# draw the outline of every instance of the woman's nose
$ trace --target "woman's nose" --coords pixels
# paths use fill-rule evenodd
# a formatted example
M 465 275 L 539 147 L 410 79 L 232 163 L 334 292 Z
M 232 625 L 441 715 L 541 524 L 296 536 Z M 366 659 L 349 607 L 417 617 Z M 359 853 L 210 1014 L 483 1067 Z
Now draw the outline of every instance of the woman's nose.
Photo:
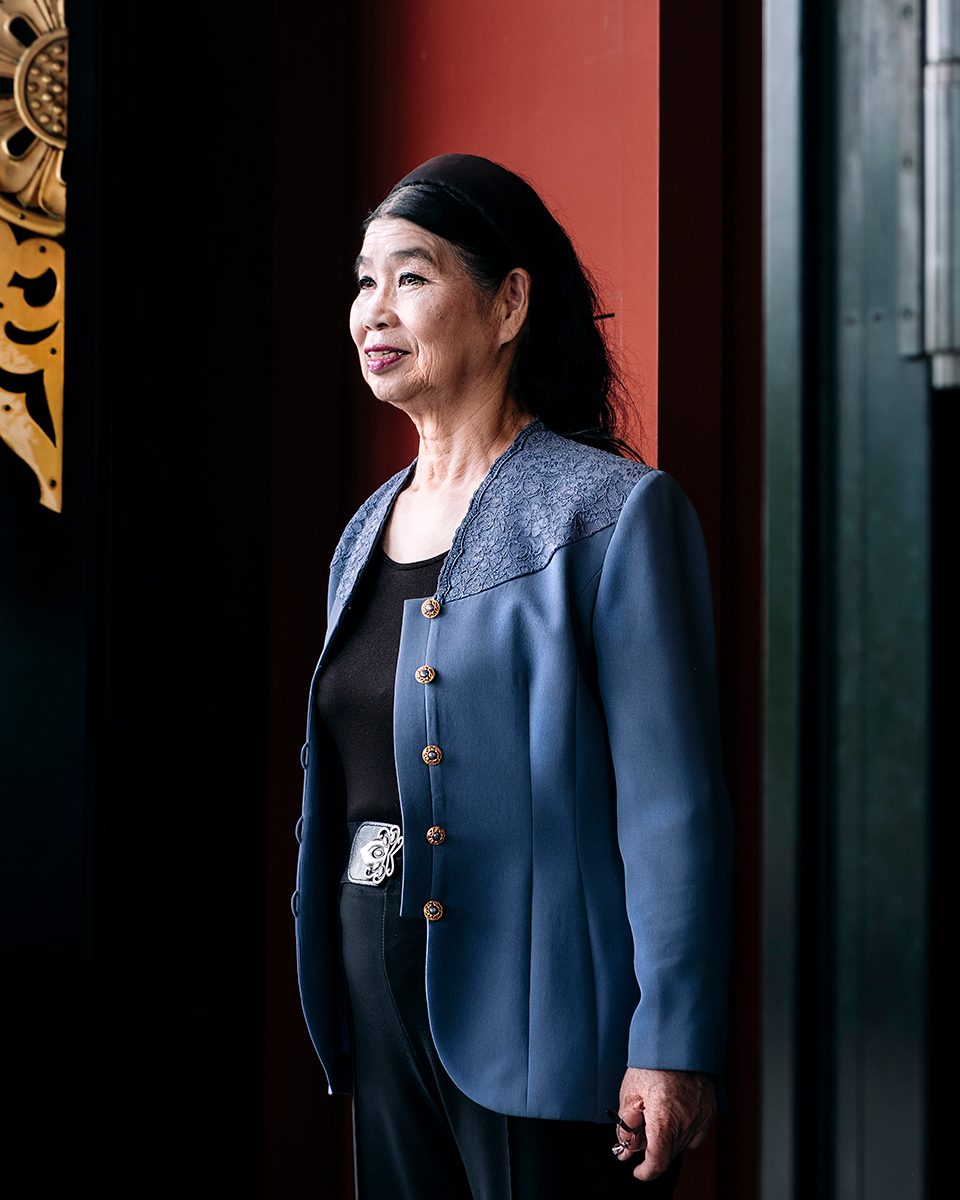
M 396 316 L 391 305 L 385 299 L 381 293 L 371 297 L 370 302 L 363 315 L 363 323 L 365 328 L 369 330 L 388 328 L 396 321 Z

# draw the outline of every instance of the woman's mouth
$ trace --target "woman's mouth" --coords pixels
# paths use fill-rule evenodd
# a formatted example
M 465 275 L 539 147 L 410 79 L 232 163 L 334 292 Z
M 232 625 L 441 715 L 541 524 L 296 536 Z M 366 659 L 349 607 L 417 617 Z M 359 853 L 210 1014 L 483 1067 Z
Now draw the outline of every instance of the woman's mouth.
M 382 372 L 401 360 L 408 352 L 395 347 L 384 345 L 377 345 L 363 349 L 369 370 L 376 373 Z

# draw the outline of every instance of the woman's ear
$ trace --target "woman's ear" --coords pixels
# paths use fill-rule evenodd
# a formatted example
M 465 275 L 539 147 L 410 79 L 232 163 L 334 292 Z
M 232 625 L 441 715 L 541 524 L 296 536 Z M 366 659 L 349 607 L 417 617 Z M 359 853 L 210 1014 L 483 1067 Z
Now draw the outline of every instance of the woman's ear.
M 501 320 L 501 345 L 505 345 L 514 340 L 523 328 L 527 317 L 532 283 L 529 273 L 525 268 L 517 267 L 510 271 L 502 282 L 499 295 Z

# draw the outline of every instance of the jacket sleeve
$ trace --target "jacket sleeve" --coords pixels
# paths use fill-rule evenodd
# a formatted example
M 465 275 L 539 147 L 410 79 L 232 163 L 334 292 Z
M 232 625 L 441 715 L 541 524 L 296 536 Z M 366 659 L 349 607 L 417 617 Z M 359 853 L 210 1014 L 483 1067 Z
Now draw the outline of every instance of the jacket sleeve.
M 641 998 L 630 1023 L 628 1066 L 721 1073 L 724 1053 L 730 940 L 731 814 L 722 772 L 710 578 L 701 529 L 693 507 L 671 476 L 652 470 L 638 480 L 625 503 L 607 549 L 599 583 L 593 620 L 599 683 L 616 783 L 618 838 L 624 865 L 627 911 L 634 942 L 634 962 Z

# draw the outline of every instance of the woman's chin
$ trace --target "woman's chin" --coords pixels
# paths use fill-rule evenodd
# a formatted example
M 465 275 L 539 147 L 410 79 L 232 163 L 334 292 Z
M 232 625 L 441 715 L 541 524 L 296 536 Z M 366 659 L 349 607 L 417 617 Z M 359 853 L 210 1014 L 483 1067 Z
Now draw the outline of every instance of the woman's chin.
M 420 384 L 408 379 L 404 379 L 386 374 L 382 376 L 369 372 L 366 375 L 366 383 L 377 400 L 405 409 L 410 403 L 415 405 L 418 394 L 422 391 Z
M 415 398 L 416 392 L 408 388 L 396 388 L 382 386 L 382 381 L 372 378 L 368 378 L 367 383 L 375 399 L 381 403 L 390 405 L 406 412 Z

